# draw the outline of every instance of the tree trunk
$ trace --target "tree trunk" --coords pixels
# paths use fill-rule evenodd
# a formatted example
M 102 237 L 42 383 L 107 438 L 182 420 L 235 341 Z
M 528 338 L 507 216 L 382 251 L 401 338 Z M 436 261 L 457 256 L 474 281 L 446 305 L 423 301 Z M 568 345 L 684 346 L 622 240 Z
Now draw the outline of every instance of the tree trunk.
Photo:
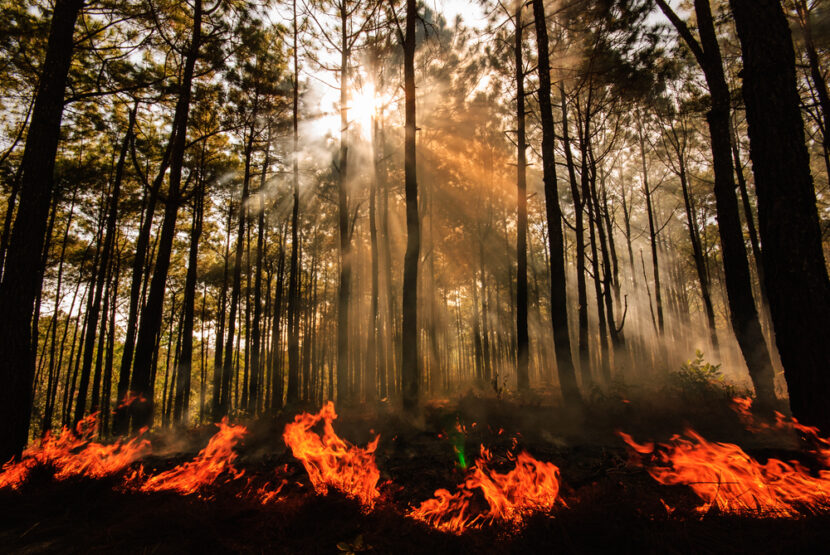
M 188 412 L 190 397 L 193 350 L 193 340 L 196 288 L 198 273 L 198 248 L 202 233 L 205 190 L 204 178 L 199 174 L 196 195 L 193 201 L 193 212 L 187 272 L 185 279 L 183 306 L 182 339 L 181 350 L 176 368 L 177 374 L 173 413 L 173 422 L 184 425 L 188 420 Z M 205 150 L 203 145 L 202 156 L 202 165 L 204 165 Z
M 709 0 L 695 0 L 695 9 L 701 41 L 699 45 L 685 25 L 667 5 L 664 0 L 657 0 L 659 6 L 675 26 L 695 56 L 703 70 L 711 96 L 712 105 L 707 117 L 711 140 L 718 228 L 720 234 L 725 281 L 730 311 L 731 323 L 754 385 L 759 404 L 766 406 L 773 405 L 775 398 L 773 380 L 774 376 L 770 356 L 762 332 L 757 309 L 752 295 L 750 274 L 738 209 L 732 160 L 730 128 L 730 95 L 723 69 L 723 64 L 713 20 Z
M 557 363 L 560 385 L 564 402 L 572 406 L 581 405 L 582 399 L 577 383 L 571 352 L 567 311 L 566 279 L 564 261 L 564 245 L 557 185 L 555 155 L 555 136 L 551 100 L 550 67 L 547 29 L 545 17 L 543 0 L 533 0 L 533 5 L 538 51 L 539 91 L 539 106 L 543 132 L 542 145 L 543 177 L 544 182 L 550 253 L 551 293 L 551 312 Z
M 86 409 L 85 402 L 92 362 L 93 350 L 105 282 L 109 268 L 115 241 L 116 227 L 118 216 L 118 206 L 128 150 L 132 136 L 136 115 L 136 107 L 130 111 L 128 127 L 120 150 L 112 189 L 108 197 L 106 226 L 103 246 L 98 264 L 97 278 L 95 283 L 90 285 L 94 291 L 94 297 L 91 302 L 84 346 L 84 355 L 81 373 L 81 384 L 73 423 L 77 424 L 83 417 Z M 104 319 L 108 316 L 105 312 Z
M 134 371 L 131 380 L 131 389 L 137 394 L 144 397 L 144 401 L 136 401 L 130 406 L 133 430 L 152 425 L 154 385 L 152 381 L 153 354 L 159 337 L 167 278 L 175 233 L 175 228 L 180 198 L 181 179 L 186 145 L 186 136 L 191 97 L 191 90 L 195 66 L 201 44 L 202 0 L 195 0 L 191 43 L 186 54 L 179 95 L 174 118 L 169 184 L 154 273 L 151 282 L 146 306 L 141 315 L 135 351 Z
M 417 4 L 416 0 L 407 0 L 406 9 L 406 33 L 404 39 L 405 136 L 404 153 L 407 244 L 404 260 L 404 272 L 402 302 L 402 340 L 401 373 L 404 409 L 411 413 L 416 411 L 419 398 L 420 367 L 419 332 L 417 314 L 418 265 L 420 254 L 420 225 L 418 207 L 418 188 L 416 176 L 416 100 L 414 60 L 416 44 L 416 34 Z
M 340 403 L 347 403 L 350 398 L 349 363 L 349 317 L 352 274 L 351 247 L 350 205 L 347 187 L 348 167 L 348 94 L 349 64 L 348 15 L 346 1 L 341 3 L 340 15 L 341 19 L 341 31 L 340 102 L 341 129 L 338 174 L 338 220 L 340 259 L 340 269 L 338 295 L 337 332 L 337 398 Z
M 31 350 L 32 320 L 35 299 L 41 287 L 41 279 L 33 279 L 34 275 L 42 278 L 41 258 L 45 231 L 54 188 L 53 175 L 60 131 L 67 77 L 74 47 L 73 38 L 75 24 L 84 0 L 57 0 L 54 7 L 47 46 L 22 162 L 20 205 L 6 256 L 0 294 L 0 338 L 0 357 L 4 362 L 0 371 L 0 383 L 4 384 L 0 394 L 0 460 L 7 460 L 20 453 L 28 441 L 32 402 L 31 388 L 34 371 L 34 361 Z
M 298 256 L 299 243 L 298 232 L 299 224 L 298 220 L 300 199 L 299 192 L 299 171 L 298 116 L 299 106 L 298 102 L 299 88 L 298 57 L 296 0 L 293 3 L 293 9 L 294 61 L 292 121 L 293 135 L 293 153 L 292 157 L 293 177 L 293 204 L 291 222 L 291 238 L 292 243 L 289 270 L 289 285 L 287 315 L 288 335 L 288 380 L 287 399 L 290 404 L 299 401 L 299 341 L 298 308 L 297 304 L 299 279 Z M 344 78 L 341 82 L 341 87 L 345 87 Z M 340 188 L 345 187 L 342 182 Z
M 265 243 L 265 206 L 264 202 L 265 194 L 266 178 L 270 163 L 270 136 L 265 148 L 266 148 L 259 188 L 259 209 L 254 292 L 254 312 L 251 332 L 252 338 L 251 372 L 249 384 L 248 409 L 250 413 L 257 414 L 261 407 L 260 386 L 262 370 L 261 357 L 261 327 L 260 322 L 262 314 L 262 272 Z
M 777 344 L 785 372 L 793 415 L 805 424 L 820 427 L 825 434 L 830 432 L 830 373 L 830 342 L 826 339 L 830 325 L 830 285 L 822 249 L 822 238 L 816 206 L 816 196 L 810 171 L 797 90 L 792 39 L 779 0 L 730 0 L 742 48 L 744 65 L 743 92 L 749 126 L 750 148 L 756 187 L 765 282 L 770 295 L 770 310 L 775 330 Z
M 527 271 L 527 202 L 526 157 L 525 104 L 524 79 L 524 68 L 522 52 L 523 46 L 523 38 L 522 3 L 517 3 L 515 15 L 515 75 L 517 90 L 517 286 L 516 300 L 517 344 L 516 357 L 518 390 L 525 391 L 529 389 L 528 359 L 529 355 Z
M 562 137 L 574 209 L 575 254 L 576 260 L 577 293 L 578 303 L 578 343 L 579 367 L 583 388 L 588 388 L 592 382 L 588 338 L 588 323 L 587 290 L 585 278 L 585 252 L 583 208 L 583 204 L 575 171 L 575 167 L 570 142 L 570 132 L 568 120 L 568 113 L 564 85 L 560 82 L 560 94 L 563 123 L 563 133 Z

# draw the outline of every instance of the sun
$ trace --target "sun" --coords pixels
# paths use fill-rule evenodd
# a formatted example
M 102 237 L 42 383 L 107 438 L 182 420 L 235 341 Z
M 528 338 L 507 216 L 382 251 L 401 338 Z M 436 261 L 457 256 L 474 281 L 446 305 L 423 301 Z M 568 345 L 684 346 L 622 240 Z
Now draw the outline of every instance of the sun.
M 359 87 L 354 88 L 351 92 L 349 104 L 348 117 L 350 124 L 350 128 L 361 137 L 368 140 L 371 136 L 374 118 L 379 115 L 384 106 L 383 98 L 377 92 L 373 84 L 368 82 Z
M 365 141 L 370 141 L 372 136 L 373 120 L 394 110 L 392 95 L 375 90 L 374 83 L 365 80 L 362 84 L 353 86 L 349 91 L 347 106 L 347 114 L 348 128 L 351 135 Z M 322 136 L 339 137 L 341 130 L 339 105 L 340 105 L 339 91 L 332 88 L 321 93 L 318 101 L 321 115 L 313 123 L 313 132 Z

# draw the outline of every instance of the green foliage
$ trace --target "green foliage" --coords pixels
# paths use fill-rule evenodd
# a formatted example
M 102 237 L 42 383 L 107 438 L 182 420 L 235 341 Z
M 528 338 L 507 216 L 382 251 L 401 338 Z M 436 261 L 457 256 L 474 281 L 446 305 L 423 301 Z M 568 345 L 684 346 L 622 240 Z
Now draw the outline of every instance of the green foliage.
M 699 400 L 725 397 L 730 399 L 736 396 L 738 392 L 735 385 L 727 382 L 720 369 L 721 365 L 714 365 L 704 360 L 704 353 L 700 350 L 696 350 L 695 358 L 687 361 L 681 365 L 680 369 L 670 375 L 669 386 L 687 400 Z

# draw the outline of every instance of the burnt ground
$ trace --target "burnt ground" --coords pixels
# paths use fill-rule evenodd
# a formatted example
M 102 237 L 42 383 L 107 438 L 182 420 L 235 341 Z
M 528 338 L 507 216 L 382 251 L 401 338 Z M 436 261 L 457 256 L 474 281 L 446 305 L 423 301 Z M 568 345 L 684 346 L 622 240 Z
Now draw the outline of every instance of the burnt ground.
M 731 410 L 725 396 L 663 397 L 660 403 L 634 397 L 626 403 L 620 395 L 595 398 L 580 417 L 559 409 L 548 399 L 499 400 L 471 394 L 450 402 L 436 402 L 425 408 L 422 419 L 412 423 L 387 407 L 343 409 L 334 427 L 340 435 L 362 446 L 379 433 L 381 438 L 377 453 L 382 497 L 374 511 L 365 514 L 357 503 L 337 493 L 315 496 L 302 467 L 285 448 L 281 438 L 282 427 L 297 411 L 313 407 L 295 407 L 277 418 L 248 422 L 249 433 L 238 449 L 243 477 L 232 482 L 221 481 L 198 496 L 124 491 L 123 478 L 52 480 L 49 469 L 39 469 L 19 492 L 0 491 L 0 551 L 11 553 L 397 553 L 668 553 L 791 553 L 824 551 L 830 540 L 830 513 L 787 519 L 725 516 L 712 511 L 701 518 L 693 510 L 699 503 L 689 488 L 660 486 L 642 469 L 628 462 L 628 455 L 615 430 L 630 432 L 637 440 L 664 440 L 690 425 L 709 440 L 736 442 L 761 462 L 770 456 L 812 464 L 798 449 L 797 439 L 782 433 L 749 434 Z M 504 455 L 512 449 L 526 449 L 537 458 L 555 463 L 561 470 L 564 503 L 548 515 L 535 515 L 520 531 L 489 527 L 456 536 L 439 532 L 403 516 L 407 508 L 429 498 L 438 487 L 453 489 L 464 480 L 452 442 L 463 446 L 467 460 L 472 463 L 481 443 L 492 449 L 496 463 L 511 468 Z M 192 457 L 216 429 L 207 426 L 174 436 L 158 434 L 152 438 L 157 455 L 143 461 L 148 472 L 169 468 Z M 248 495 L 264 482 L 287 479 L 279 500 L 264 506 Z M 456 422 L 462 424 L 467 433 L 456 432 Z M 675 508 L 671 515 L 662 502 Z

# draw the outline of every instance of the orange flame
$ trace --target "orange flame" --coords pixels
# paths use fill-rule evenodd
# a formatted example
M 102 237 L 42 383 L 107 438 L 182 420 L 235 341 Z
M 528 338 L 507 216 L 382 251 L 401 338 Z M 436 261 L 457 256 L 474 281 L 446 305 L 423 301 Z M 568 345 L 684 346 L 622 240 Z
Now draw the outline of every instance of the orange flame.
M 775 423 L 758 422 L 751 411 L 752 405 L 752 399 L 737 397 L 732 400 L 732 408 L 738 413 L 738 417 L 747 429 L 754 433 L 765 431 L 786 431 L 797 432 L 808 442 L 812 444 L 813 448 L 809 450 L 820 462 L 824 467 L 830 467 L 830 438 L 822 437 L 818 428 L 801 424 L 795 417 L 785 417 L 782 413 L 775 411 Z
M 380 495 L 377 485 L 380 475 L 375 460 L 375 452 L 379 439 L 379 435 L 363 449 L 350 444 L 339 437 L 333 430 L 332 421 L 337 418 L 333 403 L 328 401 L 317 414 L 304 413 L 295 416 L 294 422 L 286 425 L 283 436 L 285 442 L 291 449 L 294 456 L 301 461 L 316 492 L 323 495 L 332 487 L 357 500 L 366 508 L 371 509 Z M 311 429 L 323 420 L 323 433 L 322 437 Z
M 696 509 L 704 514 L 714 506 L 724 513 L 737 514 L 757 513 L 791 517 L 797 516 L 804 510 L 816 511 L 827 507 L 830 496 L 830 470 L 820 470 L 817 477 L 796 461 L 785 462 L 771 457 L 765 465 L 760 463 L 734 444 L 709 442 L 692 429 L 685 431 L 686 439 L 675 434 L 667 444 L 638 444 L 628 434 L 617 432 L 633 451 L 650 459 L 647 470 L 654 479 L 665 485 L 688 485 L 704 503 Z
M 210 485 L 221 475 L 227 472 L 235 479 L 241 477 L 245 471 L 237 471 L 233 463 L 238 456 L 233 449 L 247 431 L 245 427 L 240 425 L 230 425 L 226 416 L 218 425 L 219 430 L 209 441 L 207 446 L 199 452 L 195 459 L 177 466 L 172 469 L 150 477 L 139 489 L 145 492 L 168 490 L 173 490 L 185 495 L 195 493 L 206 485 Z
M 123 443 L 120 439 L 109 445 L 94 442 L 90 439 L 97 433 L 99 422 L 97 412 L 84 418 L 77 425 L 74 434 L 65 426 L 57 436 L 47 432 L 38 445 L 27 448 L 18 462 L 10 461 L 3 466 L 0 472 L 0 488 L 9 487 L 17 489 L 24 483 L 32 469 L 39 465 L 50 466 L 55 469 L 54 479 L 63 480 L 73 476 L 83 475 L 92 478 L 100 478 L 118 473 L 148 453 L 150 448 L 150 442 L 137 437 Z M 146 427 L 140 433 L 146 432 Z
M 560 485 L 560 471 L 554 464 L 537 460 L 524 450 L 515 459 L 516 467 L 505 475 L 488 468 L 493 456 L 482 446 L 481 456 L 471 470 L 464 484 L 460 485 L 457 493 L 452 494 L 444 488 L 435 491 L 435 498 L 424 501 L 420 506 L 409 513 L 412 518 L 422 521 L 442 531 L 458 534 L 470 528 L 478 528 L 489 522 L 502 522 L 518 527 L 532 512 L 549 512 L 557 502 Z M 474 489 L 480 489 L 489 506 L 489 512 L 472 514 L 470 504 Z

